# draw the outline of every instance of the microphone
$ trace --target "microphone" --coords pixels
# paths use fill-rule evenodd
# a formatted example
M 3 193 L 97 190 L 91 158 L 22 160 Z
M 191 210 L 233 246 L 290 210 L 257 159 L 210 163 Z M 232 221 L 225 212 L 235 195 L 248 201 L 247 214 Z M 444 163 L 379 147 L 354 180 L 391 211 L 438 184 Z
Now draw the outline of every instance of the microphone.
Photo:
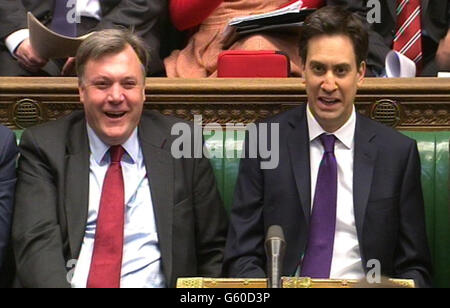
M 281 288 L 281 276 L 284 256 L 285 252 L 286 244 L 281 226 L 277 225 L 273 225 L 268 228 L 265 244 L 265 249 L 268 262 L 267 261 L 268 281 L 268 288 Z

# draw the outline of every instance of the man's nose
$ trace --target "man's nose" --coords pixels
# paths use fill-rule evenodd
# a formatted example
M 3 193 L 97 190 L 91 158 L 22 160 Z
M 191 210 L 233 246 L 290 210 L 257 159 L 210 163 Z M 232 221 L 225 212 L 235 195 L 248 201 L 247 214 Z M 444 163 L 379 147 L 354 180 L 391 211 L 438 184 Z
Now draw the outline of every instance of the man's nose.
M 329 93 L 336 91 L 338 88 L 338 84 L 337 86 L 335 78 L 331 72 L 329 73 L 327 73 L 327 74 L 321 85 L 321 89 L 326 92 Z
M 124 99 L 123 89 L 121 85 L 116 83 L 110 88 L 110 90 L 108 94 L 108 102 L 113 103 L 121 103 Z

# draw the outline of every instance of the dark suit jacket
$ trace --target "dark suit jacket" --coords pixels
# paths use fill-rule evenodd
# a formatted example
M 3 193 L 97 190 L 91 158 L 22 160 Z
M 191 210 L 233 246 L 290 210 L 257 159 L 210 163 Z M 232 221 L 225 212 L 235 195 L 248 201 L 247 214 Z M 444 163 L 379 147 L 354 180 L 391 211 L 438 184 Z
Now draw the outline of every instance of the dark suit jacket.
M 27 129 L 21 138 L 17 189 L 13 228 L 13 244 L 17 267 L 17 275 L 20 285 L 27 287 L 68 287 L 66 266 L 69 259 L 78 259 L 87 221 L 89 181 L 89 147 L 84 112 L 75 112 L 66 118 Z M 175 159 L 171 154 L 171 145 L 175 137 L 171 136 L 171 127 L 182 120 L 163 116 L 156 112 L 144 112 L 138 130 L 139 137 L 148 174 L 155 214 L 164 274 L 169 287 L 175 287 L 177 277 L 202 276 L 220 276 L 226 235 L 227 217 L 216 188 L 214 174 L 207 158 L 197 159 Z
M 160 44 L 161 20 L 167 13 L 167 5 L 166 1 L 158 0 L 100 0 L 102 15 L 102 19 L 97 25 L 94 30 L 98 30 L 112 28 L 119 26 L 123 26 L 127 28 L 133 27 L 138 35 L 142 37 L 149 47 L 151 56 L 149 68 L 149 73 L 153 74 L 162 70 L 163 66 L 162 62 L 159 56 Z M 2 25 L 0 28 L 0 49 L 4 48 L 4 39 L 10 34 L 20 29 L 27 28 L 27 21 L 26 12 L 30 11 L 42 22 L 47 25 L 51 22 L 54 0 L 2 0 L 0 3 L 0 20 L 2 20 Z
M 10 234 L 10 228 L 12 216 L 14 199 L 14 192 L 16 180 L 16 160 L 18 152 L 15 136 L 10 130 L 5 127 L 0 125 L 0 269 L 1 271 L 4 260 L 6 248 L 9 242 Z
M 440 40 L 446 35 L 450 27 L 450 0 L 444 0 L 438 1 L 432 0 L 422 0 L 422 29 L 426 32 L 429 39 L 424 40 L 424 67 L 422 76 L 435 76 L 438 71 L 434 60 L 436 50 Z M 381 23 L 373 23 L 369 35 L 370 44 L 368 62 L 368 68 L 374 71 L 381 72 L 384 68 L 386 55 L 392 48 L 394 38 L 396 29 L 396 0 L 381 1 Z
M 381 261 L 381 271 L 383 275 L 401 278 L 413 278 L 421 286 L 428 286 L 430 282 L 430 258 L 425 231 L 424 208 L 420 179 L 421 171 L 417 147 L 414 141 L 389 128 L 357 114 L 355 138 L 353 182 L 355 220 L 363 266 L 372 258 Z M 225 274 L 234 277 L 264 277 L 266 269 L 266 258 L 264 250 L 264 238 L 269 226 L 278 224 L 283 228 L 287 246 L 282 275 L 293 276 L 307 244 L 310 217 L 311 197 L 309 139 L 305 105 L 281 114 L 267 121 L 270 125 L 279 122 L 279 166 L 275 169 L 263 171 L 260 167 L 261 158 L 249 158 L 241 159 L 240 168 L 230 220 L 224 264 Z M 366 272 L 372 268 L 363 268 Z

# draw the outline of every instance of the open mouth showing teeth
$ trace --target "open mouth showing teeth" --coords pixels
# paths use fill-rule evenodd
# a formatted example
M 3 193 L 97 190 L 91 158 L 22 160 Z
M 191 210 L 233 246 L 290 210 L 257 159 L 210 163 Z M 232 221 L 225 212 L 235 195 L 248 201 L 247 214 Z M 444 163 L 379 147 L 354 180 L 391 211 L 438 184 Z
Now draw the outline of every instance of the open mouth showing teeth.
M 110 118 L 119 118 L 125 115 L 126 112 L 105 112 L 105 115 Z
M 338 103 L 339 101 L 338 99 L 320 98 L 320 100 L 323 104 L 328 105 L 332 105 Z

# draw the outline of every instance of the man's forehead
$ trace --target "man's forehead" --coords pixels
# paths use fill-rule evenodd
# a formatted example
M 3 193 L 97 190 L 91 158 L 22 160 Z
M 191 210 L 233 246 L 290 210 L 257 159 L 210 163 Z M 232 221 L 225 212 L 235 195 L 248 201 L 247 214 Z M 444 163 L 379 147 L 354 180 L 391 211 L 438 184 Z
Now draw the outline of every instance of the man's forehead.
M 343 65 L 351 65 L 356 62 L 356 53 L 351 38 L 343 34 L 337 34 L 333 35 L 321 35 L 313 38 L 308 42 L 307 55 L 307 62 L 311 62 L 324 64 Z

